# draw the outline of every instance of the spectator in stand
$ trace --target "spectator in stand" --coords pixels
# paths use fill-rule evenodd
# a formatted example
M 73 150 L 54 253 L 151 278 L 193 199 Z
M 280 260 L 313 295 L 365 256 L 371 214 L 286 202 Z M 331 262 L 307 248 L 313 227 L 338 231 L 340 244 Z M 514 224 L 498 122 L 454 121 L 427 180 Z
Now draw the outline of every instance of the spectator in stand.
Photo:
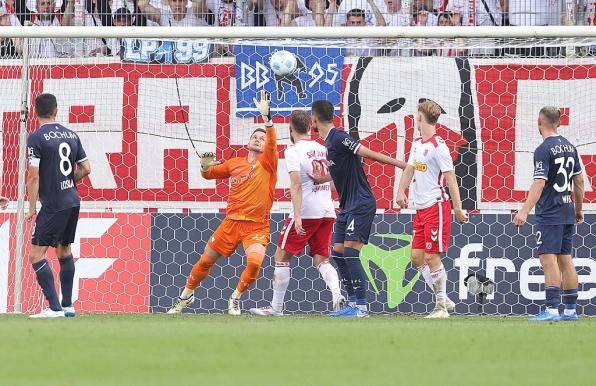
M 163 0 L 163 7 L 159 8 L 152 6 L 148 0 L 138 0 L 137 4 L 140 11 L 147 19 L 157 23 L 161 26 L 206 26 L 208 25 L 204 17 L 198 14 L 198 10 L 202 9 L 199 4 L 199 0 L 193 0 L 191 8 L 187 6 L 187 0 Z
M 56 7 L 55 0 L 36 0 L 36 12 L 32 12 L 26 7 L 25 25 L 44 26 L 52 26 L 56 27 L 61 26 L 62 16 L 62 10 Z M 68 57 L 72 56 L 71 45 L 68 39 L 52 38 L 43 38 L 39 39 L 34 39 L 30 47 L 30 51 L 31 57 L 49 58 L 64 57 Z
M 451 45 L 454 40 L 452 39 L 443 39 L 444 44 L 443 44 L 438 48 L 436 50 L 436 56 L 442 56 L 451 57 L 455 56 L 455 51 Z M 437 25 L 440 27 L 444 27 L 451 26 L 451 14 L 447 12 L 442 12 L 438 14 L 438 18 Z
M 198 0 L 198 6 L 199 8 L 197 13 L 205 17 L 210 25 L 219 26 L 232 26 L 235 24 L 236 12 L 235 0 Z M 257 0 L 246 0 L 246 26 L 254 26 L 254 14 L 257 4 Z M 242 15 L 238 15 L 240 18 Z
M 138 0 L 102 0 L 110 2 L 110 7 L 113 13 L 117 10 L 123 8 L 127 9 L 133 17 L 132 21 L 134 26 L 159 26 L 159 24 L 147 19 L 142 13 L 139 8 L 138 4 Z M 162 8 L 162 0 L 150 0 L 150 5 L 156 8 Z M 113 14 L 112 19 L 113 21 Z
M 557 3 L 550 0 L 504 0 L 503 6 L 508 9 L 509 23 L 513 26 L 536 26 L 557 25 L 561 24 L 559 19 L 560 13 L 556 6 Z
M 509 24 L 513 26 L 535 26 L 560 25 L 560 14 L 556 6 L 557 3 L 550 0 L 504 0 L 503 8 L 508 9 L 508 16 Z M 505 49 L 506 53 L 511 55 L 537 57 L 545 56 L 546 53 L 544 47 L 524 47 L 522 48 L 511 48 Z
M 402 12 L 402 0 L 384 0 L 387 12 L 385 15 L 386 26 L 407 26 L 411 25 L 411 12 Z
M 425 4 L 424 6 L 414 8 L 412 9 L 417 11 L 413 15 L 413 26 L 437 26 L 438 20 L 436 16 L 428 10 Z M 420 48 L 414 50 L 414 56 L 431 56 L 434 54 L 434 50 L 431 48 Z M 431 45 L 433 40 L 425 39 L 417 39 L 416 41 L 421 44 Z
M 451 26 L 451 17 L 450 13 L 447 12 L 443 12 L 438 14 L 438 26 L 442 27 L 447 26 Z
M 429 8 L 426 5 L 418 7 L 413 7 L 413 12 L 412 25 L 417 26 L 438 26 L 438 20 L 437 16 L 433 13 L 431 13 Z
M 22 39 L 6 38 L 0 36 L 0 58 L 8 59 L 17 57 L 21 54 L 22 50 Z M 14 15 L 8 11 L 5 3 L 1 0 L 0 1 L 0 27 L 9 26 L 15 25 L 14 22 L 18 23 L 18 21 Z M 0 203 L 2 201 L 0 196 Z
M 405 12 L 407 10 L 402 9 L 402 4 L 401 0 L 384 0 L 387 9 L 387 13 L 384 18 L 387 26 L 409 26 L 412 24 L 411 7 Z M 411 56 L 411 48 L 385 48 L 381 51 L 383 56 Z M 394 43 L 405 43 L 406 46 L 408 41 L 402 39 Z
M 4 22 L 3 26 L 21 26 L 22 24 L 16 13 L 16 7 L 20 4 L 15 4 L 14 0 L 0 0 L 0 15 L 3 15 L 7 18 Z M 17 8 L 21 8 L 20 6 Z
M 306 15 L 310 12 L 305 3 L 305 0 L 296 0 L 294 5 L 288 7 L 288 0 L 258 0 L 257 4 L 259 9 L 261 10 L 267 26 L 282 26 L 284 22 L 284 15 L 288 12 L 290 12 L 290 18 L 293 19 L 300 16 Z
M 111 26 L 121 27 L 132 26 L 134 21 L 133 17 L 129 10 L 123 7 L 116 10 L 112 15 L 112 19 Z M 97 55 L 114 56 L 119 56 L 122 48 L 122 38 L 110 38 L 106 40 L 104 45 L 100 47 L 100 49 Z
M 478 26 L 502 26 L 502 13 L 501 0 L 476 0 L 476 7 L 475 20 L 473 24 L 470 23 L 469 4 L 469 0 L 449 0 L 445 7 L 445 11 L 453 14 L 455 18 L 460 18 L 462 22 L 459 22 L 455 19 L 453 20 L 454 24 L 459 25 L 468 26 L 473 25 Z
M 362 9 L 352 9 L 347 13 L 345 27 L 362 27 L 367 26 L 366 21 L 366 11 Z M 344 55 L 349 56 L 369 57 L 380 56 L 382 50 L 375 48 L 354 47 L 346 50 Z M 372 8 L 377 22 L 379 26 L 385 26 L 385 21 L 373 0 L 368 0 L 369 4 L 373 4 Z M 359 44 L 370 46 L 370 42 L 360 40 Z
M 83 26 L 111 26 L 111 11 L 107 2 L 101 2 L 98 0 L 86 0 L 83 15 Z M 92 56 L 110 55 L 110 51 L 106 38 L 89 38 L 83 40 L 83 51 L 85 56 Z M 74 10 L 75 0 L 66 0 L 66 5 L 61 25 L 66 26 L 75 26 Z
M 384 15 L 388 13 L 386 4 L 384 0 L 342 0 L 333 19 L 333 25 L 338 26 L 349 26 L 348 15 L 351 10 L 364 10 L 365 26 L 386 26 Z M 359 23 L 359 20 L 353 19 L 353 22 Z M 360 26 L 360 23 L 355 25 Z
M 127 8 L 119 8 L 113 13 L 112 18 L 112 26 L 123 27 L 132 26 L 134 22 L 133 16 Z M 108 40 L 108 46 L 110 50 L 110 54 L 114 56 L 119 56 L 121 52 L 122 48 L 122 39 L 118 38 L 112 38 Z
M 297 8 L 296 0 L 287 0 L 287 9 L 283 16 L 282 26 L 299 26 L 303 27 L 320 26 L 326 26 L 326 21 L 333 17 L 331 14 L 327 15 L 325 7 L 326 5 L 326 0 L 311 0 L 306 3 L 309 12 L 294 18 L 292 18 L 292 10 Z M 328 3 L 331 8 L 327 8 L 327 13 L 334 13 L 336 5 L 335 0 Z

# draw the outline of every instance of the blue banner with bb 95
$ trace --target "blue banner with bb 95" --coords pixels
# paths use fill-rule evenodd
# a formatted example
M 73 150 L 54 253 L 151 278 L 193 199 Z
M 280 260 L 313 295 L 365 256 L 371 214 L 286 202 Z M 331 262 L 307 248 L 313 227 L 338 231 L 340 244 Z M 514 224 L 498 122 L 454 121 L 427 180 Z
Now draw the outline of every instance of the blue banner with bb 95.
M 293 110 L 309 110 L 313 101 L 323 99 L 330 101 L 339 114 L 341 87 L 341 72 L 344 60 L 342 48 L 308 47 L 290 47 L 238 45 L 235 54 L 236 62 L 235 69 L 237 97 L 237 116 L 242 117 L 251 117 L 260 115 L 253 104 L 253 98 L 258 98 L 258 94 L 262 89 L 270 93 L 272 106 L 271 111 L 273 116 L 289 116 Z M 295 69 L 292 73 L 281 76 L 274 73 L 270 66 L 271 55 L 280 50 L 285 50 L 295 55 L 297 64 Z

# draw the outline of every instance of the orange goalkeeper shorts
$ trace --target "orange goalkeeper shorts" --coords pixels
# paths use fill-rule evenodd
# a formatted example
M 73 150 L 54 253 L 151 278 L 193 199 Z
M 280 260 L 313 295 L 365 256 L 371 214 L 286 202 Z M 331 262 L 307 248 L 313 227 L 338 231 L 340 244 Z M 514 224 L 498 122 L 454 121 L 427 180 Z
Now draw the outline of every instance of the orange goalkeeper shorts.
M 225 257 L 230 256 L 236 249 L 238 244 L 242 243 L 245 250 L 253 244 L 260 244 L 266 247 L 270 239 L 270 229 L 269 222 L 265 223 L 260 223 L 249 221 L 232 220 L 226 217 L 214 232 L 208 243 L 209 247 Z

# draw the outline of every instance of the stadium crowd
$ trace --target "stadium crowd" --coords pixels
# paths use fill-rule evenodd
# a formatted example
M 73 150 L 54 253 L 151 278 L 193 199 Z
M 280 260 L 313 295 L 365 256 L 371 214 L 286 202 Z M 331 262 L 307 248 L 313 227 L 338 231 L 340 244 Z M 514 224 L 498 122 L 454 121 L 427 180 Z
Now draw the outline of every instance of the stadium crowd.
M 75 25 L 94 26 L 215 26 L 226 27 L 238 25 L 237 19 L 250 26 L 345 26 L 353 27 L 366 26 L 500 26 L 505 25 L 526 26 L 565 25 L 567 13 L 563 7 L 566 3 L 548 0 L 476 0 L 476 10 L 470 18 L 469 0 L 413 0 L 409 1 L 391 0 L 160 0 L 84 0 L 82 16 L 75 20 L 75 0 L 0 0 L 0 26 L 71 26 Z M 85 52 L 86 56 L 117 55 L 121 47 L 117 39 L 85 39 Z M 56 57 L 71 56 L 72 47 L 67 44 L 58 44 L 50 38 L 41 40 L 31 55 L 38 57 Z M 580 4 L 573 24 L 596 25 L 596 0 L 578 0 Z M 22 43 L 17 39 L 0 38 L 0 58 L 13 57 L 20 55 Z M 457 52 L 434 50 L 430 52 L 419 51 L 415 55 L 437 55 L 456 56 Z M 385 50 L 372 49 L 368 54 L 375 55 L 392 54 Z M 351 52 L 356 56 L 362 52 Z M 409 3 L 406 9 L 401 5 Z

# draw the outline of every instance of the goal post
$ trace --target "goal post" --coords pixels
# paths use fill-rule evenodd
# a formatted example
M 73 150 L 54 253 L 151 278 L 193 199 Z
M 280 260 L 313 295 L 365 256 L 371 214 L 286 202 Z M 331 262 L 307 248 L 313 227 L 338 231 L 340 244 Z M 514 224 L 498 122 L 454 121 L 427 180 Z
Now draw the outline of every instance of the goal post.
M 562 113 L 561 132 L 578 148 L 586 175 L 586 222 L 578 227 L 574 254 L 580 277 L 580 309 L 584 314 L 595 315 L 596 219 L 596 130 L 596 30 L 592 27 L 395 27 L 327 28 L 99 27 L 0 27 L 1 38 L 24 39 L 22 55 L 0 60 L 1 194 L 12 199 L 8 210 L 0 214 L 0 312 L 35 312 L 44 302 L 26 258 L 33 224 L 25 223 L 25 137 L 38 125 L 34 114 L 26 114 L 36 97 L 44 91 L 58 96 L 58 121 L 78 133 L 91 162 L 93 173 L 79 184 L 83 208 L 73 251 L 76 262 L 75 307 L 84 312 L 165 312 L 179 293 L 192 266 L 224 215 L 229 186 L 227 182 L 201 179 L 197 152 L 214 151 L 220 160 L 246 155 L 245 146 L 253 129 L 263 124 L 251 101 L 262 88 L 271 93 L 274 120 L 279 139 L 280 164 L 271 221 L 272 237 L 262 275 L 243 300 L 242 309 L 265 305 L 271 296 L 272 254 L 291 204 L 283 153 L 289 142 L 288 117 L 293 109 L 308 110 L 313 100 L 328 99 L 336 106 L 335 123 L 372 149 L 405 160 L 417 135 L 414 119 L 419 100 L 432 99 L 443 108 L 437 131 L 444 138 L 453 157 L 464 207 L 472 213 L 469 225 L 453 225 L 451 244 L 446 256 L 449 295 L 457 304 L 456 312 L 475 315 L 478 306 L 463 284 L 468 273 L 478 272 L 496 281 L 496 293 L 488 298 L 483 312 L 498 315 L 522 315 L 537 312 L 543 301 L 542 273 L 535 255 L 535 236 L 532 224 L 520 229 L 511 226 L 512 212 L 520 208 L 532 179 L 533 151 L 540 141 L 535 121 L 543 105 L 557 106 Z M 394 201 L 400 170 L 367 161 L 364 166 L 377 200 L 378 211 L 370 242 L 360 256 L 369 277 L 371 310 L 380 313 L 427 313 L 433 297 L 409 262 L 412 210 L 399 210 Z M 325 312 L 332 299 L 307 254 L 292 262 L 292 280 L 286 300 L 288 312 Z M 190 312 L 223 312 L 244 264 L 241 252 L 217 264 L 196 293 L 197 301 Z M 268 65 L 269 56 L 280 48 L 294 53 L 301 64 L 291 77 L 277 78 Z M 84 40 L 93 40 L 114 46 L 120 54 L 82 58 Z M 64 56 L 48 58 L 38 53 L 40 39 L 50 39 Z M 60 270 L 53 254 L 49 254 L 55 274 Z

